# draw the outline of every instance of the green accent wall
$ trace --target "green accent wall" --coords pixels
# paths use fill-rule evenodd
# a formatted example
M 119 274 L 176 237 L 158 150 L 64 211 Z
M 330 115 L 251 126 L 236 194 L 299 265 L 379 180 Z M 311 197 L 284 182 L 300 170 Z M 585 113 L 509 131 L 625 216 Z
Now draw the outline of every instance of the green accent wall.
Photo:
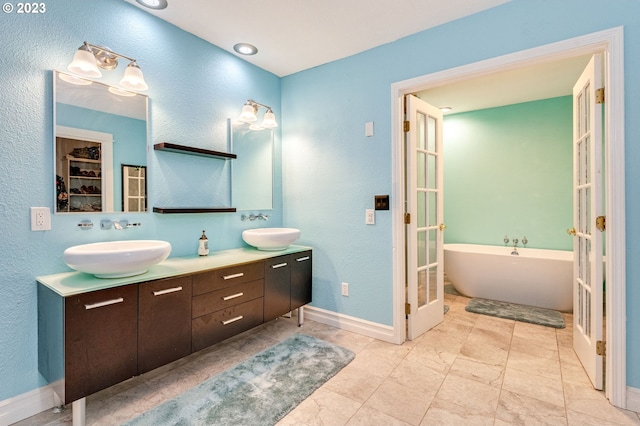
M 445 243 L 466 243 L 492 245 L 503 245 L 504 236 L 521 240 L 525 235 L 529 242 L 527 247 L 572 250 L 572 239 L 565 231 L 572 226 L 572 96 L 555 98 L 444 116 L 444 214 L 446 226 Z

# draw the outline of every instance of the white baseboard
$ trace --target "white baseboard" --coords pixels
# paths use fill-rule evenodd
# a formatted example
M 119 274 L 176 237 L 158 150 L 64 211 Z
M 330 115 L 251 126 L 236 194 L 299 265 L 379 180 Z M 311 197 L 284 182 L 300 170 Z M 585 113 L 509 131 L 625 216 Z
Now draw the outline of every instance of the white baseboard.
M 0 402 L 0 426 L 6 426 L 25 419 L 41 412 L 52 408 L 61 403 L 55 394 L 52 387 L 48 385 Z
M 335 327 L 360 334 L 394 344 L 394 331 L 393 327 L 353 317 L 311 306 L 305 306 L 304 313 L 305 318 Z
M 626 395 L 627 393 L 626 409 L 637 412 L 640 412 L 640 388 L 636 388 L 627 386 L 627 390 Z

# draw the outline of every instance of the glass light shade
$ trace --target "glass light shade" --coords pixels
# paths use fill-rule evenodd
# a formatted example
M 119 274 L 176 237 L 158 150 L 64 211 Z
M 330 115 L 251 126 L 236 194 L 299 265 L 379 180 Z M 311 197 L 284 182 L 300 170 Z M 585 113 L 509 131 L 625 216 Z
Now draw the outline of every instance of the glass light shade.
M 166 8 L 168 5 L 167 0 L 136 0 L 137 2 L 138 3 L 148 8 L 160 10 Z
M 131 62 L 127 67 L 123 77 L 119 85 L 126 89 L 134 90 L 138 91 L 143 90 L 147 90 L 148 86 L 144 80 L 143 74 L 139 67 L 135 62 Z
M 238 120 L 242 122 L 249 123 L 253 122 L 257 120 L 255 109 L 251 104 L 245 104 L 242 109 L 242 111 L 238 119 Z
M 271 111 L 267 111 L 264 115 L 263 122 L 262 120 L 261 127 L 266 128 L 274 128 L 278 126 L 276 121 L 275 118 L 275 114 Z
M 78 49 L 74 55 L 73 61 L 68 65 L 67 69 L 71 72 L 82 77 L 97 78 L 101 77 L 102 75 L 96 64 L 96 59 L 94 55 L 90 50 L 86 50 L 84 46 Z
M 91 85 L 92 81 L 81 78 L 74 75 L 59 73 L 58 75 L 60 79 L 68 83 L 76 85 Z

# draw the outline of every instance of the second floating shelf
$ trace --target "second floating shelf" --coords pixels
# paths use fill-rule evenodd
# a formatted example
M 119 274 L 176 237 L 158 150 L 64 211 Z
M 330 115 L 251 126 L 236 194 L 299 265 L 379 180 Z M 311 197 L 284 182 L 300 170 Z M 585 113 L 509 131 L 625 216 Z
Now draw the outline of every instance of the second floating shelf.
M 165 151 L 185 154 L 208 157 L 220 159 L 225 160 L 234 159 L 238 156 L 234 154 L 217 151 L 187 146 L 165 142 L 161 142 L 154 145 L 154 150 Z

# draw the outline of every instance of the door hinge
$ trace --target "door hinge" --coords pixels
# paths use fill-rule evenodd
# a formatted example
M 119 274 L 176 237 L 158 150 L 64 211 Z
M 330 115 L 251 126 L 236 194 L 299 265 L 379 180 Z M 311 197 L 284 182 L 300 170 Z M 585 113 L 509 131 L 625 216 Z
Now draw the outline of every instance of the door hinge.
M 605 103 L 605 88 L 600 88 L 596 90 L 596 102 L 597 104 L 601 104 Z
M 405 213 L 404 218 L 404 224 L 410 224 L 411 222 L 411 218 L 410 213 Z
M 606 356 L 606 341 L 598 340 L 596 343 L 596 354 L 600 356 Z
M 404 121 L 403 126 L 404 132 L 409 132 L 410 130 L 410 123 L 407 119 L 407 121 Z
M 410 315 L 411 313 L 411 304 L 409 303 L 405 303 L 405 313 L 406 315 Z
M 602 232 L 604 232 L 606 229 L 606 217 L 604 216 L 600 216 L 596 217 L 596 228 Z

